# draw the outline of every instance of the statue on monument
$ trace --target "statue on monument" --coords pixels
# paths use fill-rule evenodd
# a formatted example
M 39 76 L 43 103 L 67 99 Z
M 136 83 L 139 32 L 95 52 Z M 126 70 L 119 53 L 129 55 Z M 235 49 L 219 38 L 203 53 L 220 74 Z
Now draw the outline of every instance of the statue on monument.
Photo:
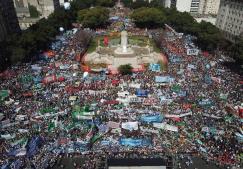
M 121 34 L 121 42 L 122 52 L 125 53 L 127 52 L 127 35 L 128 37 L 127 31 L 122 31 Z

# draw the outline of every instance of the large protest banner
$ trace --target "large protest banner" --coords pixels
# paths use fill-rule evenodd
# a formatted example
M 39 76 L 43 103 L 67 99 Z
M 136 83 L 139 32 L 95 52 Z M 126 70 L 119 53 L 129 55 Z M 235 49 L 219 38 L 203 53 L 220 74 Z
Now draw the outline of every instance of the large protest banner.
M 166 130 L 177 132 L 178 132 L 178 127 L 177 126 L 173 126 L 168 124 L 165 123 L 167 122 L 163 123 L 153 123 L 153 127 L 161 129 Z
M 122 123 L 122 128 L 130 131 L 134 130 L 138 130 L 138 122 L 137 121 L 135 122 L 126 122 Z
M 145 139 L 141 139 L 125 138 L 121 138 L 119 142 L 120 142 L 121 145 L 126 146 L 136 147 L 143 146 L 147 146 L 151 145 L 151 140 Z
M 197 49 L 187 49 L 187 55 L 198 55 L 199 54 L 199 50 Z
M 158 123 L 162 122 L 162 118 L 163 119 L 161 115 L 143 115 L 142 117 L 141 115 L 140 121 L 146 123 L 154 123 L 154 122 Z

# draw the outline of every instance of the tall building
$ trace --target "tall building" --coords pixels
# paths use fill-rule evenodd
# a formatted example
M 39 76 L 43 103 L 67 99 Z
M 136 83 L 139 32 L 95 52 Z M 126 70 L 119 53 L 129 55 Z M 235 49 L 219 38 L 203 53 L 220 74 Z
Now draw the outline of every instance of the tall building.
M 220 1 L 221 0 L 200 0 L 199 11 L 200 14 L 208 15 L 209 14 L 217 15 L 219 9 Z
M 243 1 L 241 0 L 221 0 L 219 9 L 217 17 L 216 26 L 223 31 L 226 38 L 231 41 L 234 42 L 236 36 L 239 36 L 243 31 Z
M 30 14 L 28 6 L 28 0 L 13 0 L 14 2 L 14 4 L 18 19 L 19 18 L 26 17 L 30 17 Z
M 191 2 L 190 13 L 198 13 L 199 12 L 199 8 L 200 0 L 192 0 Z
M 63 6 L 65 2 L 71 2 L 73 0 L 59 0 L 60 6 Z
M 36 7 L 39 12 L 41 13 L 42 17 L 47 17 L 52 13 L 53 13 L 55 9 L 59 8 L 60 6 L 59 0 L 26 0 L 28 1 L 28 5 L 29 4 Z
M 17 17 L 16 12 L 14 6 L 14 2 L 11 0 L 0 0 L 0 41 L 4 40 L 7 36 L 8 35 L 15 33 L 19 33 L 21 31 L 19 26 Z
M 194 13 L 198 13 L 199 11 L 200 0 L 164 0 L 164 3 L 165 7 L 176 7 L 177 10 L 181 12 L 187 12 Z
M 58 9 L 60 6 L 59 0 L 43 0 L 43 15 L 44 17 L 48 17 L 50 14 L 54 12 L 54 10 Z

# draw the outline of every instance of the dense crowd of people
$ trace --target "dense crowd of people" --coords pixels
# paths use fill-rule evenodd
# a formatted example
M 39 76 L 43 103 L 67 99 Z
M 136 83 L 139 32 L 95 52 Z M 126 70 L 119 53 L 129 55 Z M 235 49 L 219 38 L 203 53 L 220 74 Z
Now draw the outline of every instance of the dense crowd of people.
M 150 64 L 151 67 L 142 72 L 135 72 L 131 75 L 110 75 L 105 69 L 94 73 L 81 70 L 79 61 L 76 57 L 82 50 L 77 43 L 76 33 L 69 31 L 60 35 L 52 45 L 52 50 L 41 54 L 38 62 L 17 65 L 1 73 L 0 100 L 0 129 L 1 133 L 0 148 L 0 167 L 5 168 L 47 168 L 55 165 L 63 156 L 78 156 L 84 159 L 82 165 L 73 164 L 75 168 L 91 169 L 96 167 L 97 161 L 109 158 L 151 158 L 162 157 L 166 159 L 175 156 L 186 153 L 214 162 L 218 165 L 239 167 L 242 156 L 242 88 L 240 75 L 234 73 L 220 64 L 226 59 L 223 55 L 215 56 L 205 54 L 196 48 L 192 41 L 190 36 L 179 36 L 174 32 L 166 30 L 162 37 L 162 48 L 169 61 L 163 65 L 155 64 Z M 193 47 L 196 54 L 188 54 L 187 50 Z M 187 165 L 191 164 L 192 159 L 188 158 Z M 170 166 L 172 162 L 168 159 L 166 165 Z M 151 33 L 144 30 L 144 34 Z M 59 168 L 66 168 L 62 164 Z

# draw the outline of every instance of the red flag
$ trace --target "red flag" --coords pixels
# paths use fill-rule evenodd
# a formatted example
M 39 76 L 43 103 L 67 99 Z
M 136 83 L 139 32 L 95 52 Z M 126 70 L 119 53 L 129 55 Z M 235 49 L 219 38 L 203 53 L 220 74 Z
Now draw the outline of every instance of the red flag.
M 106 35 L 104 38 L 104 45 L 107 46 L 108 46 L 109 42 L 109 39 Z

